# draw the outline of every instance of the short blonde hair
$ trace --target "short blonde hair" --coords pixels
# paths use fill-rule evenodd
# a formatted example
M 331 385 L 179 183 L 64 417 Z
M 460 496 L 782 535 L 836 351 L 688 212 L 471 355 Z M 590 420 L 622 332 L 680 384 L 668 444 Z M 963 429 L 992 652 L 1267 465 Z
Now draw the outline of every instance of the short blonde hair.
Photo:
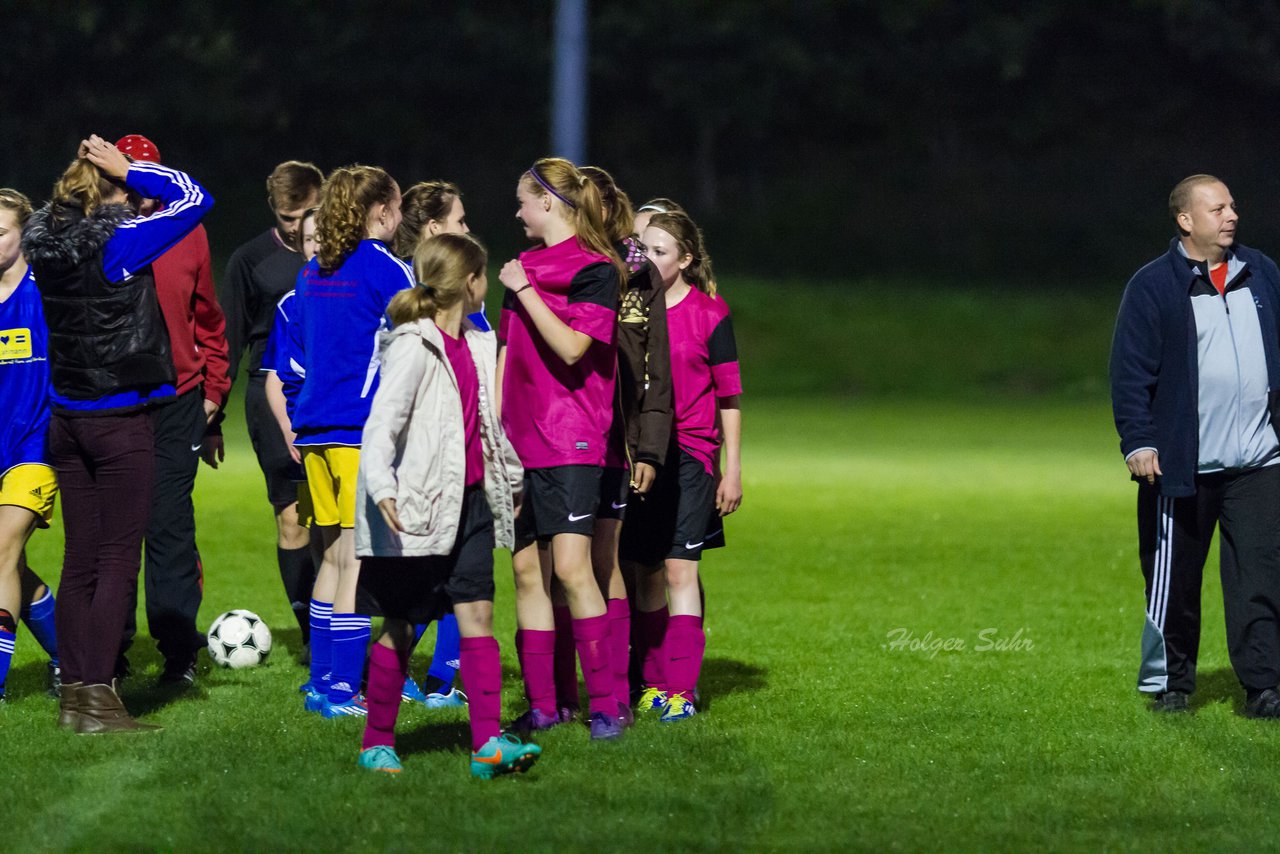
M 1224 183 L 1216 177 L 1208 174 L 1196 174 L 1183 179 L 1174 187 L 1169 197 L 1169 212 L 1180 234 L 1183 230 L 1177 223 L 1178 215 L 1189 210 L 1194 192 L 1197 187 L 1211 183 Z

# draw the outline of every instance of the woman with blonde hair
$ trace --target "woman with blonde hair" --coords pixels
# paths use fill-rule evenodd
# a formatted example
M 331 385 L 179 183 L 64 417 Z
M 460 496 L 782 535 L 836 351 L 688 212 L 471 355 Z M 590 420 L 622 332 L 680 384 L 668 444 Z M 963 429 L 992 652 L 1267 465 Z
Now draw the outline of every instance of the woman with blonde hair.
M 114 690 L 112 679 L 130 604 L 135 594 L 143 536 L 150 516 L 154 467 L 154 442 L 149 409 L 174 398 L 176 374 L 149 264 L 197 226 L 213 203 L 207 192 L 186 174 L 154 163 L 132 162 L 112 144 L 95 135 L 81 142 L 77 157 L 54 186 L 51 202 L 31 216 L 21 243 L 40 290 L 48 328 L 53 412 L 48 440 L 64 503 L 66 548 L 56 607 L 64 681 L 60 725 L 84 734 L 148 729 L 132 719 Z M 128 191 L 162 202 L 163 211 L 143 219 L 125 205 Z
M 362 432 L 378 382 L 378 334 L 388 326 L 385 310 L 394 293 L 413 283 L 412 273 L 387 247 L 401 221 L 401 194 L 395 181 L 381 168 L 354 164 L 334 170 L 324 184 L 316 217 L 317 254 L 298 275 L 293 320 L 298 330 L 294 354 L 302 370 L 283 378 L 287 393 L 297 395 L 292 424 L 295 434 L 294 444 L 301 454 L 324 556 L 316 578 L 311 601 L 311 677 L 305 706 L 329 718 L 367 714 L 359 689 L 370 632 L 368 617 L 354 613 L 359 566 L 355 551 L 356 480 Z
M 514 726 L 525 733 L 548 728 L 559 722 L 554 681 L 555 625 L 550 589 L 552 573 L 564 589 L 572 620 L 572 630 L 590 700 L 589 722 L 592 739 L 614 739 L 622 735 L 609 642 L 610 624 L 605 601 L 592 573 L 591 544 L 611 422 L 616 370 L 616 332 L 619 292 L 627 272 L 605 233 L 600 194 L 593 182 L 566 159 L 544 157 L 523 174 L 517 185 L 518 217 L 535 246 L 504 266 L 499 277 L 507 289 L 499 332 L 502 422 L 525 468 L 524 500 L 517 524 L 513 565 L 516 584 L 517 643 L 530 709 Z
M 6 330 L 0 340 L 0 409 L 6 416 L 0 428 L 0 703 L 4 700 L 6 679 L 14 649 L 17 619 L 21 619 L 50 656 L 50 690 L 57 692 L 59 675 L 54 614 L 56 604 L 51 591 L 26 563 L 25 544 L 37 527 L 49 528 L 57 493 L 57 480 L 49 459 L 47 436 L 50 419 L 48 337 L 40 296 L 29 266 L 20 250 L 21 231 L 33 212 L 31 203 L 21 192 L 0 188 L 0 329 Z
M 541 749 L 500 733 L 501 670 L 498 644 L 492 633 L 494 547 L 512 547 L 516 492 L 522 485 L 522 469 L 502 430 L 493 401 L 496 348 L 493 333 L 476 328 L 465 316 L 484 301 L 487 253 L 470 235 L 446 234 L 420 244 L 413 259 L 420 285 L 394 297 L 387 312 L 396 326 L 382 337 L 382 378 L 365 430 L 358 491 L 357 552 L 362 558 L 361 585 L 386 617 L 382 634 L 371 653 L 368 698 L 369 713 L 358 764 L 371 770 L 395 773 L 402 769 L 394 748 L 394 728 L 416 624 L 426 623 L 451 607 L 461 632 L 461 674 L 469 695 L 472 741 L 471 774 L 482 778 L 529 769 Z

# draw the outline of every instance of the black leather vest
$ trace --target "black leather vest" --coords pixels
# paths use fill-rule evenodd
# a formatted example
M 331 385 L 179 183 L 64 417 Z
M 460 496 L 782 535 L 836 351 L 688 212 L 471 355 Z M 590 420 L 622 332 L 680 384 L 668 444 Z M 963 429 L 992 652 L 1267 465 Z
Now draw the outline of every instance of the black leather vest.
M 73 400 L 94 400 L 120 391 L 149 389 L 161 384 L 177 382 L 168 335 L 155 290 L 155 280 L 149 265 L 125 282 L 109 282 L 102 267 L 106 239 L 90 251 L 73 253 L 83 259 L 29 258 L 42 301 L 49 332 L 49 356 L 53 389 L 60 395 Z M 49 239 L 83 240 L 85 235 L 74 218 L 69 222 L 50 223 Z M 96 223 L 94 238 L 102 235 L 101 223 Z M 88 249 L 82 242 L 76 249 Z

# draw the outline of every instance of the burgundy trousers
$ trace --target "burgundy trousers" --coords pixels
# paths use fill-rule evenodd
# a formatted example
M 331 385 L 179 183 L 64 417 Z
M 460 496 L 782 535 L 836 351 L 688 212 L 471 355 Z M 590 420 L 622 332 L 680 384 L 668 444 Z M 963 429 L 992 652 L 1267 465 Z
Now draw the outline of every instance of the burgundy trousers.
M 64 562 L 57 596 L 56 613 L 63 681 L 110 685 L 128 614 L 135 601 L 142 542 L 150 516 L 154 474 L 154 441 L 150 413 L 141 412 L 122 416 L 70 417 L 54 414 L 50 427 L 50 448 L 53 465 L 57 473 L 62 502 L 66 540 Z

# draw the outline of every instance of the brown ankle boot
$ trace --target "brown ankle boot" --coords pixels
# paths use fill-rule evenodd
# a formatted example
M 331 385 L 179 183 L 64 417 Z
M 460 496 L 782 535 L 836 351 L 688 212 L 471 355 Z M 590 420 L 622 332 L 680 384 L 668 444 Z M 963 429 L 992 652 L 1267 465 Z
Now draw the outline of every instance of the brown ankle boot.
M 79 719 L 76 725 L 76 733 L 81 734 L 103 734 L 107 733 L 153 731 L 161 727 L 136 722 L 130 715 L 111 686 L 103 684 L 82 685 L 76 693 Z
M 75 730 L 80 717 L 79 712 L 78 692 L 84 683 L 78 682 L 74 683 L 63 683 L 60 689 L 58 726 L 60 729 Z

